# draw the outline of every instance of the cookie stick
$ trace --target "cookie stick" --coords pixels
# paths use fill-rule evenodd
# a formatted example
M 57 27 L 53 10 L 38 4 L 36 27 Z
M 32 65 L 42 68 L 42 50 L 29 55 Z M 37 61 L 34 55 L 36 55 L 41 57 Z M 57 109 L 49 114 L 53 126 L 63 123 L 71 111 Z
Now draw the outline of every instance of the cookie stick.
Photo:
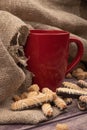
M 78 80 L 77 83 L 81 88 L 87 88 L 87 82 L 83 80 Z
M 44 103 L 41 108 L 42 108 L 42 110 L 44 114 L 44 115 L 48 117 L 53 116 L 53 110 L 50 103 Z
M 58 88 L 57 87 L 56 92 L 58 96 L 62 96 L 64 98 L 78 98 L 82 95 L 87 95 L 87 92 L 86 92 L 82 90 L 77 90 L 66 88 Z
M 78 108 L 83 111 L 86 110 L 87 110 L 87 96 L 80 96 L 79 99 L 78 104 Z
M 73 89 L 77 90 L 81 90 L 81 88 L 77 85 L 73 83 L 69 82 L 64 82 L 62 83 L 63 87 Z
M 28 98 L 21 100 L 17 101 L 11 104 L 11 109 L 14 110 L 21 110 L 29 108 L 33 108 L 34 107 L 39 106 L 44 103 L 47 102 L 52 102 L 53 100 L 53 96 L 51 95 L 44 94 L 40 93 L 39 95 L 31 97 L 32 98 Z
M 53 99 L 54 104 L 61 110 L 65 109 L 67 106 L 64 100 L 58 96 L 55 94 L 57 93 L 55 93 L 51 90 L 47 88 L 43 88 L 42 91 L 42 92 L 46 94 L 53 95 L 54 98 Z

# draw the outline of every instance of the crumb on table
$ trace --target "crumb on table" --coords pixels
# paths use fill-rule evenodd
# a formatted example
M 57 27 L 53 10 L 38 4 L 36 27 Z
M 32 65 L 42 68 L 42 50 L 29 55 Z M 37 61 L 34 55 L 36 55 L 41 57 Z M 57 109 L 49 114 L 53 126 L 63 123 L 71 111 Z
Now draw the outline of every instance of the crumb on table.
M 56 130 L 69 130 L 69 129 L 68 125 L 64 123 L 60 124 L 58 123 L 56 126 Z

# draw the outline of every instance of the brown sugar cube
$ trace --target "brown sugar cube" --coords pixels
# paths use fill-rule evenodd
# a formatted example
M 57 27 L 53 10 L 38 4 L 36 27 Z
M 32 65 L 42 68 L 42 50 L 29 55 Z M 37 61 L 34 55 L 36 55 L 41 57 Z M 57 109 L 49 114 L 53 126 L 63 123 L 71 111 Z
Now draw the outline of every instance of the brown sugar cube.
M 69 130 L 68 125 L 64 123 L 62 124 L 57 124 L 56 126 L 56 130 Z
M 85 75 L 85 73 L 83 72 L 78 73 L 72 74 L 73 76 L 79 80 L 82 80 L 86 78 Z
M 80 73 L 85 71 L 81 68 L 78 68 L 74 70 L 73 73 Z
M 80 68 L 78 68 L 72 71 L 72 75 L 75 76 L 78 74 L 76 73 L 80 73 L 84 72 L 84 70 Z
M 82 72 L 85 71 L 81 68 L 77 68 L 76 71 L 78 72 Z
M 76 78 L 79 80 L 84 80 L 85 78 L 85 73 L 83 71 L 82 73 L 78 73 Z
M 72 76 L 73 76 L 79 80 L 82 79 L 86 79 L 87 77 L 87 72 L 86 72 L 82 69 L 80 68 L 78 68 L 72 72 Z

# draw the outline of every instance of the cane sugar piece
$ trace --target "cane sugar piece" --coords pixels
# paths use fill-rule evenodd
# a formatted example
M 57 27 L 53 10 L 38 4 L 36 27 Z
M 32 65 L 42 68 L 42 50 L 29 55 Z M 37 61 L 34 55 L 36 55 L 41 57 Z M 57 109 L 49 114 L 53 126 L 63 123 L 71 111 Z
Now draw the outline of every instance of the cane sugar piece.
M 57 124 L 56 126 L 56 130 L 69 130 L 69 128 L 67 124 L 63 123 L 64 124 Z

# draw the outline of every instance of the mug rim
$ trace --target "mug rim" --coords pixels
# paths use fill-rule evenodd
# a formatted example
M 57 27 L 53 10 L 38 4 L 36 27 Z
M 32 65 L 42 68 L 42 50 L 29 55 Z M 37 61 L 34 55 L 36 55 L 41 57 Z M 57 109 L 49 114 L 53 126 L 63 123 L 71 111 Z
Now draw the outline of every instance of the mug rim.
M 69 34 L 67 35 L 71 34 L 67 31 L 63 30 L 48 30 L 44 29 L 46 30 L 35 29 L 31 29 L 30 32 L 30 34 L 35 35 L 39 35 L 37 34 L 42 35 L 64 35 Z

